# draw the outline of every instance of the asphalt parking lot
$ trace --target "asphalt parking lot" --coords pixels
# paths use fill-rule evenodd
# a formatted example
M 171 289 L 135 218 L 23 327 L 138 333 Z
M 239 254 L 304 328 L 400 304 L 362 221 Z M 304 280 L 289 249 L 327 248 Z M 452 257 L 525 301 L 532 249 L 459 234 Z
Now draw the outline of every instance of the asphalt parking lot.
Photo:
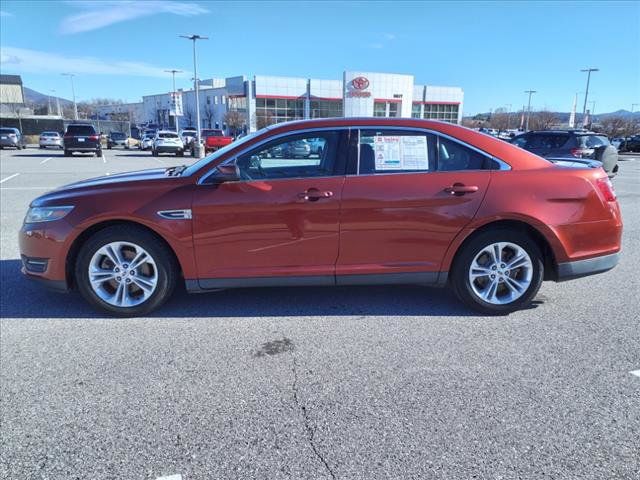
M 193 161 L 190 157 L 153 157 L 145 151 L 104 150 L 104 158 L 85 156 L 63 157 L 60 151 L 32 149 L 0 152 L 1 237 L 0 370 L 1 386 L 0 479 L 153 479 L 174 475 L 185 480 L 222 478 L 463 479 L 637 479 L 640 475 L 640 300 L 640 156 L 625 156 L 614 183 L 625 219 L 622 264 L 605 274 L 559 284 L 544 283 L 533 308 L 500 318 L 478 316 L 460 306 L 448 291 L 416 287 L 288 288 L 234 290 L 191 296 L 181 292 L 151 318 L 108 319 L 89 308 L 77 294 L 61 295 L 44 290 L 20 276 L 17 233 L 30 200 L 50 189 L 82 178 Z

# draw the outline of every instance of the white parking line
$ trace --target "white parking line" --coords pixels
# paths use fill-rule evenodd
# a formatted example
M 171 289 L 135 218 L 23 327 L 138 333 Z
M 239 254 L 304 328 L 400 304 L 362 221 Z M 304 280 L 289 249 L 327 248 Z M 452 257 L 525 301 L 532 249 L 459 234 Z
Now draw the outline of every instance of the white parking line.
M 629 373 L 638 377 L 640 377 L 640 370 L 637 370 L 633 371 L 629 372 Z
M 105 154 L 102 154 L 102 159 L 104 164 L 105 163 L 106 165 L 107 161 L 106 163 L 106 159 L 104 155 Z
M 54 157 L 49 157 L 40 162 L 40 164 L 43 164 L 51 160 Z
M 177 474 L 173 475 L 159 477 L 158 476 L 156 480 L 182 480 L 182 475 L 180 474 Z
M 14 178 L 21 174 L 20 173 L 16 173 L 14 174 L 9 176 L 1 180 L 0 179 L 0 184 L 1 184 L 13 178 Z

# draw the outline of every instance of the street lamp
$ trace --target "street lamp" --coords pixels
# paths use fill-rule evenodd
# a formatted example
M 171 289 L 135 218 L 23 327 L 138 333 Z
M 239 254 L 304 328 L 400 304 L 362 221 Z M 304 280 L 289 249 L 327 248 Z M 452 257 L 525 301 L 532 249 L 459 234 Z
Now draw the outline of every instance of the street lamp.
M 72 73 L 62 73 L 63 76 L 67 76 L 70 78 L 71 84 L 73 101 L 74 109 L 74 120 L 78 120 L 78 112 L 75 95 L 74 87 L 73 78 L 76 75 Z
M 583 116 L 586 115 L 586 109 L 588 96 L 590 79 L 591 72 L 595 72 L 600 70 L 597 68 L 589 68 L 580 70 L 582 72 L 588 72 L 587 81 L 585 95 L 583 109 Z
M 529 131 L 529 125 L 531 109 L 531 100 L 532 94 L 537 93 L 537 91 L 529 90 L 524 92 L 524 93 L 528 93 L 528 100 L 527 115 L 526 122 L 525 131 Z
M 174 110 L 174 121 L 176 129 L 176 133 L 180 132 L 179 131 L 178 125 L 177 106 L 176 94 L 175 81 L 175 74 L 178 73 L 182 73 L 182 71 L 180 70 L 172 69 L 170 70 L 165 70 L 165 72 L 170 73 L 172 74 L 173 90 L 172 89 L 173 94 Z
M 199 87 L 198 83 L 196 49 L 196 40 L 208 40 L 208 37 L 195 34 L 179 36 L 193 41 L 194 80 L 194 86 L 196 101 L 196 136 L 194 150 L 195 154 L 199 159 L 202 155 L 202 150 L 200 142 L 201 134 L 200 109 L 199 106 Z

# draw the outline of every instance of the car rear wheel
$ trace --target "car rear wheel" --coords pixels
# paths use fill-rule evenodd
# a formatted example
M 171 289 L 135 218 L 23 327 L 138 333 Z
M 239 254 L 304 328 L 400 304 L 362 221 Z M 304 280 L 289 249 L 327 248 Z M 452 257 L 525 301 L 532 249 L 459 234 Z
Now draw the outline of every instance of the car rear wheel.
M 453 264 L 451 283 L 455 293 L 462 302 L 481 313 L 492 315 L 506 314 L 524 307 L 532 301 L 541 286 L 544 270 L 542 255 L 536 243 L 528 235 L 512 230 L 500 229 L 481 233 L 466 243 Z
M 99 309 L 118 316 L 136 316 L 143 315 L 157 308 L 169 298 L 175 286 L 177 274 L 177 268 L 173 255 L 165 245 L 151 233 L 141 228 L 133 226 L 113 226 L 100 231 L 93 236 L 81 247 L 76 264 L 75 277 L 79 291 L 88 302 Z
M 64 156 L 69 157 L 67 156 L 71 156 L 71 152 L 70 151 L 65 149 L 64 152 Z

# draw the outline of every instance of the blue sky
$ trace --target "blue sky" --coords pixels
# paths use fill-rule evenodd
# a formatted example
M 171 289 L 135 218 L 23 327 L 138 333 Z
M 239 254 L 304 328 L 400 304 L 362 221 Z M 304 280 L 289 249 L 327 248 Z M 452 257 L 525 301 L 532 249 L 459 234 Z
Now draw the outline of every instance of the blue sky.
M 199 43 L 199 78 L 260 74 L 339 79 L 344 69 L 412 74 L 417 84 L 461 86 L 465 91 L 465 114 L 470 114 L 511 105 L 515 111 L 527 100 L 523 90 L 534 89 L 533 107 L 569 112 L 575 92 L 579 92 L 579 110 L 587 76 L 578 70 L 592 65 L 601 69 L 592 75 L 589 100 L 594 100 L 596 113 L 631 108 L 631 103 L 640 103 L 640 2 L 271 2 L 144 1 L 134 2 L 102 1 L 2 1 L 0 17 L 1 73 L 21 74 L 25 85 L 46 94 L 53 89 L 60 97 L 71 98 L 69 80 L 59 73 L 74 72 L 77 100 L 99 97 L 120 98 L 127 101 L 140 101 L 142 95 L 171 90 L 171 80 L 165 69 L 177 68 L 187 72 L 177 79 L 178 87 L 188 88 L 192 62 L 190 42 L 177 36 L 188 32 L 210 36 L 210 40 Z

